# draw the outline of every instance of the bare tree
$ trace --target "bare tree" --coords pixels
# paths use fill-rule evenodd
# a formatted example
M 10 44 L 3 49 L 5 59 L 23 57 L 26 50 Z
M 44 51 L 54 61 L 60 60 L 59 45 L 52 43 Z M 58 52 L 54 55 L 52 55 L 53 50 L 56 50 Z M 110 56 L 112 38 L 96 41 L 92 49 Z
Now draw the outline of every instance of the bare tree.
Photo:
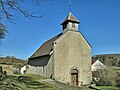
M 6 28 L 1 22 L 0 24 L 0 39 L 3 39 L 4 38 L 7 31 L 6 32 Z
M 30 12 L 22 7 L 21 8 L 21 3 L 24 3 L 25 0 L 0 0 L 0 39 L 4 38 L 5 36 L 6 31 L 6 27 L 3 23 L 2 21 L 3 19 L 7 19 L 8 22 L 13 22 L 14 18 L 15 12 L 22 14 L 26 17 L 31 19 L 32 18 L 38 18 L 42 16 L 39 15 L 37 16 L 33 14 L 35 13 L 31 12 Z M 38 5 L 41 3 L 47 1 L 45 0 L 32 0 L 33 2 L 34 3 Z
M 116 78 L 118 77 L 115 71 L 110 68 L 103 70 L 98 70 L 99 76 L 98 86 L 99 85 L 116 85 Z
M 39 16 L 35 16 L 34 13 L 29 12 L 25 9 L 22 7 L 21 8 L 21 3 L 24 3 L 25 0 L 0 0 L 0 12 L 1 18 L 7 18 L 8 21 L 11 22 L 14 16 L 14 12 L 19 12 L 25 16 L 25 17 L 30 18 L 37 17 L 41 17 Z M 47 1 L 45 0 L 32 0 L 34 4 L 35 2 L 38 6 L 40 2 L 41 4 L 41 1 Z
M 113 70 L 112 63 L 110 63 L 110 60 L 107 60 L 105 61 L 106 65 L 105 63 L 106 67 L 107 68 L 102 69 L 98 69 L 97 71 L 98 75 L 97 73 L 99 79 L 97 83 L 97 85 L 104 85 L 102 86 L 107 85 L 113 85 L 113 86 L 117 84 L 116 81 L 117 77 L 118 78 L 117 74 L 115 70 Z M 109 59 L 109 58 L 108 57 L 108 59 Z

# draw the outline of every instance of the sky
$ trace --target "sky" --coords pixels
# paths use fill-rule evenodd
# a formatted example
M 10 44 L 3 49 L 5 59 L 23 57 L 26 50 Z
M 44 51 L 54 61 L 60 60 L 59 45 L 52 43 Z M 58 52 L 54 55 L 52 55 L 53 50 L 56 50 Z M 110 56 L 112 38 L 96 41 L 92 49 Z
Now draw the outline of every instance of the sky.
M 22 15 L 15 13 L 15 23 L 10 23 L 6 22 L 8 33 L 5 38 L 5 39 L 2 40 L 2 44 L 0 46 L 0 56 L 14 56 L 18 58 L 25 59 L 29 58 L 45 41 L 62 32 L 62 26 L 60 25 L 67 15 L 68 15 L 69 11 L 69 7 L 68 0 L 46 0 L 46 2 L 41 2 L 40 6 L 35 5 L 30 1 L 26 0 L 22 6 L 32 12 L 35 12 L 36 16 L 37 15 L 43 16 L 40 18 L 30 19 L 26 18 Z M 71 11 L 74 16 L 81 22 L 79 25 L 79 30 L 84 36 L 91 45 L 92 47 L 92 57 L 93 55 L 102 54 L 120 54 L 120 0 L 72 0 L 72 4 Z

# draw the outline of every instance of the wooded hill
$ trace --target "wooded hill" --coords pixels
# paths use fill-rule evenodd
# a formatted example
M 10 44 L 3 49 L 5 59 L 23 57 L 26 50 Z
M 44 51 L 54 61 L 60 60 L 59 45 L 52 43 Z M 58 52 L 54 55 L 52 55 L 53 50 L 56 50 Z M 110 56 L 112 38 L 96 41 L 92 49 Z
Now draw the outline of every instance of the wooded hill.
M 17 68 L 18 67 L 19 67 L 26 63 L 26 60 L 24 60 L 17 58 L 13 56 L 7 56 L 5 57 L 0 57 L 0 64 L 11 65 L 12 65 Z
M 7 64 L 20 63 L 24 63 L 26 61 L 21 59 L 20 59 L 13 56 L 8 56 L 4 57 L 0 57 L 0 64 Z
M 120 54 L 102 54 L 100 55 L 96 55 L 92 57 L 94 60 L 99 60 L 103 63 L 106 64 L 112 64 L 112 66 L 120 66 Z M 0 64 L 12 65 L 17 64 L 22 64 L 26 63 L 26 60 L 24 60 L 17 58 L 13 56 L 7 56 L 5 57 L 0 57 Z
M 94 60 L 99 60 L 106 65 L 118 66 L 116 67 L 120 66 L 120 54 L 102 54 L 100 55 L 96 55 L 92 57 Z

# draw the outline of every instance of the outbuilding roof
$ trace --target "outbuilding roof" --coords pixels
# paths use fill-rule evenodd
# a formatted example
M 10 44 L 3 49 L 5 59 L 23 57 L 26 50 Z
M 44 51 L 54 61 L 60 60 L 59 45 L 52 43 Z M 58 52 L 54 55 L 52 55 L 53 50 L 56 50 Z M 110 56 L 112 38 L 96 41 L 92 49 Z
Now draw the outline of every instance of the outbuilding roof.
M 94 58 L 91 58 L 91 64 L 93 65 L 96 61 Z

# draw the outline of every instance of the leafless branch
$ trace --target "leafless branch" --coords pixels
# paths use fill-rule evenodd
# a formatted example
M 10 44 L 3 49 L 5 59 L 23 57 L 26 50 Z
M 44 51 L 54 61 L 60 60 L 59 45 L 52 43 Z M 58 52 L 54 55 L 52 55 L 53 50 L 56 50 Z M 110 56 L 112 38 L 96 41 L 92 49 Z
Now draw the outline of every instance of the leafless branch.
M 8 22 L 13 23 L 15 14 L 15 12 L 19 13 L 18 12 L 26 17 L 30 19 L 36 18 L 40 18 L 42 16 L 36 16 L 35 13 L 31 12 L 27 10 L 22 7 L 21 8 L 21 3 L 22 3 L 26 0 L 0 0 L 0 39 L 4 38 L 7 31 L 6 32 L 6 28 L 2 22 L 3 19 L 7 19 Z M 38 5 L 39 5 L 47 0 L 32 0 L 33 2 L 34 3 Z
M 4 38 L 7 31 L 6 32 L 6 28 L 1 22 L 0 24 L 0 39 L 3 39 Z
M 33 11 L 32 13 L 26 10 L 19 6 L 21 5 L 18 5 L 22 2 L 24 2 L 24 0 L 0 0 L 0 13 L 1 11 L 0 15 L 2 15 L 6 17 L 9 22 L 12 22 L 14 18 L 13 19 L 14 13 L 13 15 L 14 11 L 15 11 L 19 12 L 25 16 L 26 17 L 30 19 L 35 18 L 39 18 L 42 16 L 38 16 L 34 15 Z M 38 4 L 41 2 L 39 1 L 44 1 L 46 0 L 33 0 L 33 2 Z

